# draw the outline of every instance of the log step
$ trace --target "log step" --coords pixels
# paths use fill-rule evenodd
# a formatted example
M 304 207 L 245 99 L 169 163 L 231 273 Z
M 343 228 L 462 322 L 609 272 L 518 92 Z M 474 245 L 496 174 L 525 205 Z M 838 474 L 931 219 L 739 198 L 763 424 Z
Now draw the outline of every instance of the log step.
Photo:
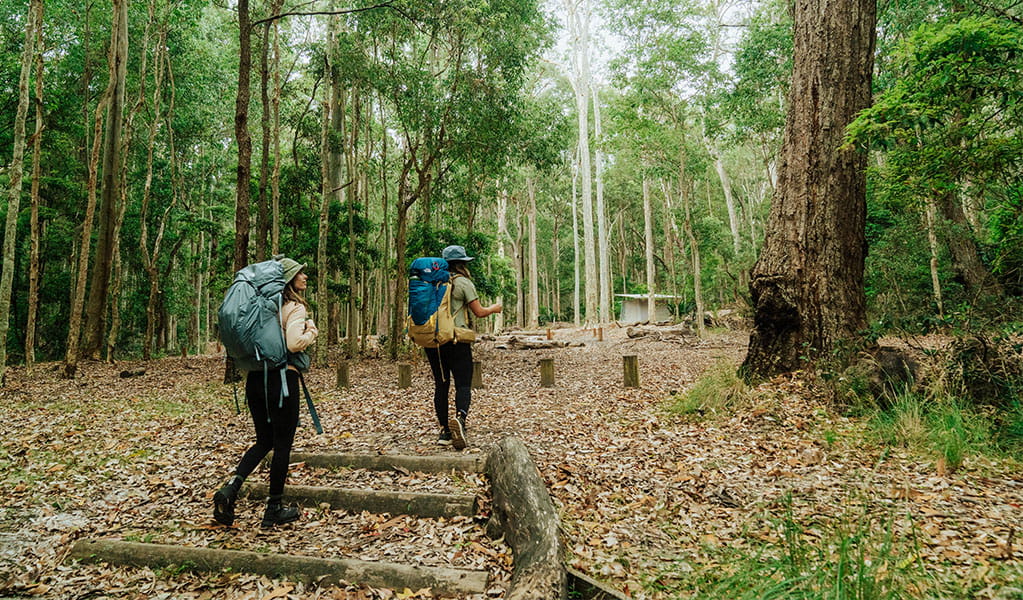
M 488 574 L 484 571 L 475 571 L 451 568 L 416 566 L 351 559 L 332 559 L 286 554 L 271 554 L 243 551 L 132 542 L 106 539 L 83 539 L 74 544 L 70 557 L 83 561 L 156 568 L 178 565 L 193 571 L 217 572 L 227 569 L 234 571 L 274 577 L 282 576 L 308 582 L 315 581 L 323 585 L 336 585 L 344 583 L 401 590 L 407 588 L 414 590 L 429 588 L 437 595 L 483 594 L 487 588 Z
M 404 469 L 412 472 L 437 473 L 454 471 L 479 473 L 485 471 L 486 456 L 482 454 L 476 455 L 437 455 L 433 456 L 332 453 L 325 454 L 293 451 L 290 456 L 291 463 L 303 462 L 310 466 L 324 468 L 346 468 L 384 471 Z
M 405 492 L 294 485 L 288 485 L 285 490 L 285 501 L 298 501 L 301 505 L 314 507 L 326 502 L 333 509 L 343 509 L 355 512 L 367 511 L 373 513 L 405 514 L 427 518 L 466 516 L 473 516 L 478 508 L 475 495 Z M 246 483 L 241 490 L 241 495 L 259 499 L 267 497 L 268 485 L 259 483 Z

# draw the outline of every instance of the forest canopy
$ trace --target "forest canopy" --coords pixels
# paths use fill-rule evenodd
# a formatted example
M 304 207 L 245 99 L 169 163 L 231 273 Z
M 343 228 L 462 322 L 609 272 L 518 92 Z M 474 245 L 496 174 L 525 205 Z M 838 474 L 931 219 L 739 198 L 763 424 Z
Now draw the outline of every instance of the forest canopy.
M 79 3 L 14 0 L 0 6 L 0 213 L 4 221 L 3 364 L 206 352 L 216 339 L 216 307 L 236 268 L 239 239 L 245 263 L 281 253 L 310 264 L 310 301 L 330 344 L 353 356 L 375 335 L 394 353 L 401 350 L 405 269 L 410 259 L 459 243 L 477 258 L 472 271 L 482 293 L 506 305 L 495 327 L 615 321 L 617 294 L 667 294 L 677 321 L 716 308 L 750 309 L 749 274 L 763 247 L 768 211 L 776 188 L 793 60 L 792 21 L 784 3 L 769 0 L 728 5 L 706 0 L 537 3 L 533 0 L 334 2 L 152 0 Z M 1018 6 L 1006 3 L 891 2 L 879 7 L 872 105 L 847 129 L 846 145 L 868 155 L 865 287 L 870 334 L 946 330 L 984 323 L 1018 323 L 1023 281 L 1023 102 L 1023 20 Z

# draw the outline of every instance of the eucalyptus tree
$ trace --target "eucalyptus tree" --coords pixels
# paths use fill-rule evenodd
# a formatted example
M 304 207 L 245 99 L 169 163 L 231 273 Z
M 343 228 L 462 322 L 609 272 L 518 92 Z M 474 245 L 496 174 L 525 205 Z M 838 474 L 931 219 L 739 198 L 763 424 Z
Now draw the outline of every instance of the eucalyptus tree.
M 590 146 L 589 113 L 591 92 L 590 59 L 590 31 L 591 9 L 589 0 L 564 0 L 567 15 L 568 29 L 572 47 L 570 78 L 575 95 L 575 106 L 577 121 L 577 144 L 578 172 L 581 184 L 580 191 L 583 239 L 585 304 L 584 309 L 585 323 L 590 324 L 597 323 L 607 310 L 599 305 L 599 281 L 595 243 L 591 159 Z
M 24 46 L 21 59 L 20 74 L 18 81 L 18 100 L 14 126 L 13 153 L 10 168 L 10 185 L 6 221 L 4 231 L 2 277 L 0 277 L 0 384 L 3 383 L 7 357 L 6 346 L 10 312 L 10 301 L 13 283 L 17 225 L 22 190 L 26 119 L 30 101 L 29 82 L 33 64 L 37 31 L 41 30 L 43 17 L 43 6 L 41 0 L 32 0 L 25 23 Z
M 864 283 L 866 188 L 866 154 L 841 145 L 846 127 L 870 103 L 876 16 L 875 0 L 862 0 L 840 3 L 827 0 L 815 0 L 794 4 L 794 64 L 777 190 L 771 208 L 770 223 L 762 252 L 753 269 L 750 290 L 754 306 L 754 326 L 743 368 L 748 377 L 759 378 L 811 366 L 858 342 L 866 323 Z

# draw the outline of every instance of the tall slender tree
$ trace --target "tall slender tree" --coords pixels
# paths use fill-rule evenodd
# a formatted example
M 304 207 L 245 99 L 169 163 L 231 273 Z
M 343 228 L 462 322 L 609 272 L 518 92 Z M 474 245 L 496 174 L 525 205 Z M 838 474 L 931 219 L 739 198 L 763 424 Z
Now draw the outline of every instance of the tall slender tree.
M 25 35 L 18 86 L 19 92 L 14 131 L 14 149 L 10 170 L 10 186 L 4 234 L 2 275 L 0 278 L 0 386 L 4 381 L 4 376 L 6 369 L 6 345 L 10 313 L 10 305 L 13 283 L 17 225 L 22 189 L 26 124 L 28 109 L 31 99 L 29 84 L 33 61 L 37 27 L 41 27 L 42 13 L 42 0 L 33 0 L 30 5 L 28 18 L 26 19 Z
M 31 368 L 35 362 L 37 317 L 39 302 L 40 254 L 40 240 L 42 235 L 39 217 L 41 201 L 40 191 L 43 127 L 44 115 L 43 106 L 44 50 L 42 1 L 39 0 L 35 44 L 35 129 L 32 139 L 32 160 L 33 166 L 31 186 L 30 232 L 29 282 L 25 339 L 25 362 L 27 367 Z
M 112 8 L 113 15 L 111 41 L 109 52 L 109 76 L 112 82 L 108 101 L 105 128 L 103 136 L 102 179 L 96 247 L 88 299 L 82 352 L 89 359 L 98 360 L 105 341 L 107 311 L 111 300 L 109 292 L 115 247 L 117 243 L 117 225 L 123 181 L 121 180 L 122 138 L 128 53 L 128 0 L 114 0 Z

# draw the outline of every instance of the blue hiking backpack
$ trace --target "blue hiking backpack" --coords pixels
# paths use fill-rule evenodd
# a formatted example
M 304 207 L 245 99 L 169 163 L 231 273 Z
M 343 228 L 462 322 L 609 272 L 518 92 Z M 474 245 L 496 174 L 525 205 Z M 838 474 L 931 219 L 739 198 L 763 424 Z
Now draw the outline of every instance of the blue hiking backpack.
M 451 277 L 447 260 L 435 257 L 424 257 L 413 260 L 409 269 L 409 291 L 407 329 L 409 337 L 417 344 L 424 347 L 437 347 L 454 339 L 454 322 L 450 311 Z

